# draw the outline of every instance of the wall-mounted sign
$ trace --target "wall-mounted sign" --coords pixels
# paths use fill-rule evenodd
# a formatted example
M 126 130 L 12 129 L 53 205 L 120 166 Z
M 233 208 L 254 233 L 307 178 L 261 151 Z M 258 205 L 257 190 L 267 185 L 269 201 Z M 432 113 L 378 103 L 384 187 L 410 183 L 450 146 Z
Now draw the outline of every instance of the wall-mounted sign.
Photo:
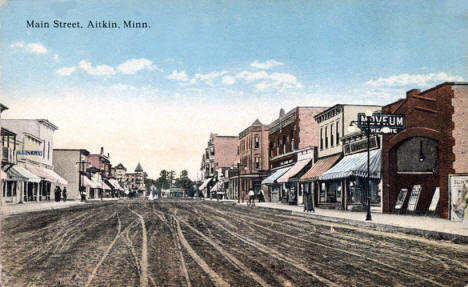
M 407 210 L 410 211 L 416 211 L 417 206 L 420 196 L 422 190 L 422 186 L 420 185 L 414 185 L 411 192 L 410 198 L 409 198 Z
M 386 133 L 397 133 L 402 130 L 406 128 L 406 120 L 405 115 L 395 114 L 387 114 L 375 113 L 371 116 L 367 117 L 365 113 L 358 113 L 358 118 L 357 123 L 359 128 L 363 129 L 367 128 L 368 122 L 369 119 L 369 127 L 372 133 L 383 133 L 383 128 L 387 128 Z
M 464 174 L 465 175 L 449 175 L 449 192 L 450 198 L 449 202 L 450 206 L 450 220 L 468 223 L 468 206 L 467 202 L 468 198 L 468 175 Z
M 343 144 L 343 151 L 345 155 L 350 154 L 366 151 L 367 149 L 367 138 L 363 138 L 363 139 Z M 369 145 L 369 149 L 373 149 L 378 148 L 378 140 L 376 136 L 371 136 L 369 140 L 370 144 Z
M 18 152 L 17 150 L 17 155 L 21 155 L 36 156 L 42 156 L 42 151 L 33 151 L 23 150 L 19 150 Z

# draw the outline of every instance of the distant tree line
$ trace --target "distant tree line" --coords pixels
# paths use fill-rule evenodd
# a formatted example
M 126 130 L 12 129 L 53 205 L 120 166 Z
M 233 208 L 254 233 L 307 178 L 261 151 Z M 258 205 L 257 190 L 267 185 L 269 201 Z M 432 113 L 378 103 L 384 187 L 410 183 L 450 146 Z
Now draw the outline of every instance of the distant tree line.
M 147 185 L 147 189 L 152 183 L 159 190 L 164 189 L 168 189 L 172 186 L 179 187 L 177 188 L 182 188 L 187 191 L 187 196 L 193 196 L 196 190 L 193 186 L 194 182 L 189 178 L 187 170 L 182 170 L 177 178 L 176 176 L 176 172 L 172 170 L 165 170 L 161 170 L 159 178 L 155 180 L 149 179 L 144 183 Z

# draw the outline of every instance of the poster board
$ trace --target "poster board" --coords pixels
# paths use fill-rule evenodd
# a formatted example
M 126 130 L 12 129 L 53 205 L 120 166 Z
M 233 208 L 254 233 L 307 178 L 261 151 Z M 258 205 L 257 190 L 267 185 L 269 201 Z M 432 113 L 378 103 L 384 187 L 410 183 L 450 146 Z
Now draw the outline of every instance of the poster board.
M 428 209 L 428 211 L 433 212 L 435 212 L 437 208 L 439 202 L 440 196 L 440 188 L 438 187 L 436 187 L 435 190 L 431 203 Z
M 410 211 L 416 211 L 417 206 L 420 196 L 422 190 L 422 186 L 420 185 L 414 185 L 412 189 L 408 204 L 407 210 Z
M 398 195 L 398 197 L 395 206 L 395 210 L 401 210 L 406 199 L 408 193 L 408 189 L 404 188 L 402 189 L 401 189 Z
M 453 174 L 449 176 L 449 192 L 450 198 L 449 202 L 450 206 L 450 219 L 453 221 L 468 223 L 468 206 L 466 201 L 468 200 L 468 174 Z

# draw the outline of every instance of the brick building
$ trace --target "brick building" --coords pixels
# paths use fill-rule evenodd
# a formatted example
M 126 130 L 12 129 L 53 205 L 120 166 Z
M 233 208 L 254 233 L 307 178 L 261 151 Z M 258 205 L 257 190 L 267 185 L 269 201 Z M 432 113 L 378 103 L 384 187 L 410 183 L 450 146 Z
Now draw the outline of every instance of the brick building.
M 318 114 L 326 109 L 325 107 L 295 107 L 286 114 L 282 108 L 278 118 L 269 125 L 269 167 L 271 171 L 271 175 L 261 183 L 269 186 L 269 195 L 273 202 L 281 200 L 284 202 L 288 201 L 289 196 L 288 194 L 292 187 L 296 187 L 296 183 L 287 184 L 287 183 L 278 184 L 277 180 L 285 174 L 289 169 L 295 165 L 298 160 L 298 152 L 318 146 L 319 142 L 318 133 L 318 125 L 314 118 Z M 294 196 L 299 196 L 296 188 Z M 306 166 L 305 164 L 302 169 L 297 171 L 300 173 Z M 294 182 L 294 176 L 291 176 L 291 182 Z
M 202 177 L 204 181 L 199 190 L 203 192 L 204 196 L 210 196 L 210 190 L 214 185 L 217 180 L 217 174 L 226 174 L 226 171 L 236 165 L 238 161 L 238 150 L 239 138 L 236 136 L 222 136 L 212 133 L 211 134 L 207 146 L 202 157 L 201 170 Z
M 438 187 L 440 194 L 438 213 L 441 217 L 448 218 L 450 209 L 453 202 L 449 202 L 449 175 L 468 173 L 468 83 L 450 83 L 446 82 L 425 91 L 415 90 L 408 91 L 405 98 L 383 107 L 383 112 L 391 114 L 402 114 L 406 116 L 406 129 L 395 135 L 384 135 L 382 144 L 383 156 L 383 212 L 396 212 L 395 205 L 401 190 L 405 190 L 409 193 L 419 193 L 419 199 L 414 199 L 412 204 L 416 213 L 423 213 L 427 210 Z M 408 208 L 409 195 L 403 201 L 400 210 Z
M 240 166 L 239 164 L 240 176 L 235 177 L 232 182 L 235 187 L 235 194 L 240 194 L 242 200 L 247 199 L 248 191 L 252 189 L 257 193 L 261 190 L 261 183 L 264 178 L 269 175 L 269 161 L 268 148 L 269 144 L 268 137 L 269 135 L 267 126 L 263 124 L 257 119 L 251 125 L 241 132 L 239 134 L 239 152 Z M 238 188 L 239 185 L 240 191 Z

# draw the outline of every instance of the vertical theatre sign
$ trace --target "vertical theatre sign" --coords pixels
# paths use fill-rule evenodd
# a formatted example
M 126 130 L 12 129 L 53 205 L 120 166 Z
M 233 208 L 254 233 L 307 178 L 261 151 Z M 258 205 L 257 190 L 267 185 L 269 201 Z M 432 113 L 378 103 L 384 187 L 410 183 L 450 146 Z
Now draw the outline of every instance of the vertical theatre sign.
M 468 174 L 450 174 L 449 177 L 449 191 L 450 201 L 450 219 L 454 221 L 463 222 L 468 225 L 468 203 L 467 205 L 468 197 Z

